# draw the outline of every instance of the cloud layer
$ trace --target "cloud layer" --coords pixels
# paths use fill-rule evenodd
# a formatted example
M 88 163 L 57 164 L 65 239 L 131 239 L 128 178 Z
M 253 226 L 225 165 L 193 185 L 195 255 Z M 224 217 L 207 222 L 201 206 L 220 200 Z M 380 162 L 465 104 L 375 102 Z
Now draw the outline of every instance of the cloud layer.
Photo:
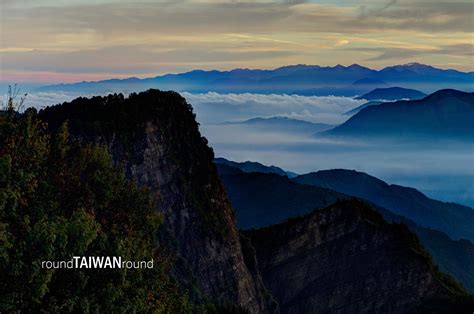
M 342 114 L 366 102 L 363 100 L 358 100 L 348 97 L 324 96 L 326 97 L 312 96 L 286 95 L 269 94 L 271 95 L 245 93 L 241 94 L 221 94 L 213 92 L 202 94 L 195 94 L 184 92 L 180 94 L 193 106 L 199 122 L 205 125 L 233 121 L 240 121 L 256 117 L 286 117 L 313 122 L 331 124 L 338 124 L 343 122 L 348 118 Z M 24 107 L 34 107 L 38 109 L 72 100 L 80 96 L 85 97 L 90 97 L 95 95 L 72 93 L 39 92 L 32 92 L 27 95 Z M 0 101 L 4 103 L 6 99 L 6 94 L 0 95 Z
M 362 100 L 357 100 L 347 97 L 340 97 L 330 96 L 322 97 L 314 96 L 284 95 L 269 94 L 271 95 L 243 93 L 245 94 L 220 94 L 212 92 L 204 94 L 193 94 L 184 92 L 182 94 L 193 107 L 197 115 L 198 121 L 204 124 L 210 124 L 228 121 L 244 120 L 255 117 L 268 117 L 281 116 L 314 122 L 330 124 L 338 124 L 343 122 L 348 118 L 343 113 L 356 107 L 365 102 Z
M 182 93 L 189 103 L 193 105 L 203 135 L 207 137 L 217 156 L 221 156 L 238 161 L 252 160 L 280 166 L 286 169 L 300 173 L 333 168 L 348 168 L 366 172 L 381 178 L 389 182 L 418 188 L 429 195 L 439 199 L 474 205 L 474 169 L 472 165 L 472 148 L 457 145 L 428 147 L 424 144 L 408 147 L 398 146 L 388 143 L 384 146 L 377 144 L 353 141 L 331 140 L 305 133 L 292 132 L 282 129 L 259 128 L 232 124 L 219 124 L 225 121 L 246 119 L 256 117 L 287 116 L 314 122 L 339 123 L 348 118 L 341 114 L 364 102 L 342 97 L 310 97 L 291 95 L 230 94 L 225 95 L 214 93 L 198 94 Z M 25 105 L 39 108 L 71 100 L 80 95 L 59 93 L 29 93 Z

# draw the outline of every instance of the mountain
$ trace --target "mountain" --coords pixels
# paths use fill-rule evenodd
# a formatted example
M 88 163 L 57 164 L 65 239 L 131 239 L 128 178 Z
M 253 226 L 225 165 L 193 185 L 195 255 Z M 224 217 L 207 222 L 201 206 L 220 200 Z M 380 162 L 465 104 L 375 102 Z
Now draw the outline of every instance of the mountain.
M 337 65 L 332 67 L 324 67 L 316 65 L 290 65 L 271 70 L 249 69 L 235 69 L 228 71 L 209 71 L 197 70 L 176 74 L 170 74 L 142 79 L 132 78 L 119 80 L 117 79 L 93 82 L 82 82 L 71 84 L 64 84 L 44 86 L 37 91 L 50 92 L 55 91 L 89 93 L 133 92 L 154 88 L 165 90 L 185 91 L 195 93 L 216 92 L 221 93 L 278 93 L 308 95 L 330 95 L 349 96 L 360 95 L 369 91 L 375 87 L 386 87 L 369 84 L 353 84 L 357 82 L 382 82 L 392 86 L 396 85 L 432 91 L 442 88 L 472 89 L 474 81 L 474 72 L 462 72 L 454 70 L 446 70 L 415 64 L 391 67 L 380 70 L 375 70 L 355 64 L 348 66 Z
M 415 237 L 397 225 L 389 225 L 363 203 L 338 203 L 306 220 L 315 227 L 308 232 L 300 228 L 290 229 L 302 236 L 294 237 L 282 230 L 279 237 L 242 236 L 236 227 L 235 214 L 217 172 L 213 151 L 201 135 L 191 106 L 178 93 L 150 90 L 137 94 L 133 93 L 125 98 L 121 93 L 102 97 L 82 98 L 41 110 L 33 119 L 55 140 L 53 148 L 58 156 L 66 160 L 63 150 L 66 140 L 70 138 L 70 145 L 84 148 L 103 147 L 96 152 L 99 163 L 113 162 L 119 171 L 154 198 L 140 200 L 155 208 L 160 215 L 144 215 L 148 212 L 129 217 L 123 209 L 117 212 L 119 221 L 123 221 L 121 236 L 133 239 L 141 231 L 133 228 L 144 219 L 162 220 L 162 226 L 157 230 L 147 226 L 152 241 L 155 235 L 160 239 L 159 250 L 170 257 L 173 267 L 168 273 L 177 281 L 181 298 L 205 306 L 211 302 L 209 313 L 279 313 L 280 303 L 284 313 L 293 308 L 312 313 L 327 302 L 327 311 L 337 307 L 358 311 L 361 307 L 396 312 L 421 306 L 439 307 L 439 303 L 464 301 L 466 294 L 452 279 L 440 273 L 418 245 Z M 92 186 L 82 186 L 83 176 L 72 176 L 79 189 L 75 193 L 95 194 L 99 201 L 106 202 L 115 191 L 100 183 L 111 178 L 111 174 L 104 176 L 103 168 L 84 162 Z M 275 254 L 271 257 L 284 261 L 288 265 L 280 268 L 269 268 L 265 246 L 260 245 L 262 239 L 276 245 L 286 242 L 291 246 L 283 255 L 296 258 L 285 261 L 284 256 Z M 291 306 L 280 294 L 271 280 L 272 276 L 281 277 L 280 288 L 300 293 L 298 298 L 292 298 Z M 300 271 L 309 279 L 324 273 L 328 274 L 328 281 L 310 281 L 316 285 L 306 285 L 306 281 L 290 275 Z M 60 245 L 73 245 L 75 226 L 71 225 L 63 237 L 56 239 Z M 118 203 L 108 204 L 111 208 L 128 206 L 128 195 L 126 186 Z M 35 185 L 36 179 L 19 173 L 17 177 L 28 186 Z M 318 238 L 329 244 L 321 251 L 313 251 L 312 244 L 318 244 Z M 303 291 L 320 300 L 321 304 L 307 303 Z M 28 190 L 10 197 L 19 200 L 24 196 L 34 199 L 36 195 L 28 195 Z M 90 232 L 106 238 L 98 227 L 90 226 Z M 8 169 L 12 159 L 5 156 L 2 167 Z M 88 212 L 93 217 L 103 209 L 92 207 Z M 50 195 L 49 186 L 42 186 L 42 194 Z M 61 172 L 51 178 L 61 181 L 65 178 Z M 320 267 L 313 273 L 306 273 L 313 264 Z M 40 229 L 33 232 L 41 237 L 49 235 Z M 308 186 L 311 191 L 326 191 L 324 188 Z M 321 296 L 320 291 L 333 291 L 332 295 Z M 68 172 L 74 173 L 78 167 L 73 163 Z M 371 290 L 363 290 L 355 282 L 360 282 Z M 28 225 L 30 219 L 27 214 L 21 223 Z M 136 273 L 145 281 L 148 273 Z M 26 139 L 30 138 L 28 127 L 23 133 Z M 59 220 L 53 228 L 63 229 Z M 25 150 L 34 143 L 25 141 Z M 89 207 L 89 203 L 79 202 L 80 206 Z M 386 294 L 389 288 L 392 294 L 389 300 Z M 294 286 L 294 281 L 301 282 L 302 286 Z M 56 199 L 44 200 L 55 204 Z M 37 154 L 48 155 L 40 149 Z M 41 173 L 43 169 L 32 164 Z M 70 296 L 64 296 L 66 305 Z M 163 312 L 169 308 L 163 303 Z M 138 220 L 131 225 L 129 219 Z M 102 218 L 101 223 L 111 223 Z M 272 175 L 290 181 L 283 176 Z M 418 289 L 412 289 L 415 281 Z M 241 171 L 231 169 L 229 173 Z M 151 240 L 147 246 L 154 246 Z M 132 248 L 140 251 L 141 247 Z M 326 262 L 320 263 L 322 257 Z
M 284 177 L 279 177 L 273 174 L 255 173 L 250 174 L 226 165 L 217 165 L 218 171 L 232 204 L 235 209 L 238 227 L 242 229 L 260 228 L 284 222 L 288 219 L 308 214 L 315 208 L 324 207 L 344 199 L 349 199 L 354 196 L 360 196 L 353 193 L 344 194 L 331 189 L 321 189 L 320 187 L 297 183 Z M 433 257 L 436 263 L 440 266 L 441 270 L 451 274 L 471 291 L 474 291 L 474 244 L 467 240 L 453 240 L 446 233 L 424 227 L 414 221 L 388 210 L 375 202 L 378 198 L 368 197 L 364 199 L 371 202 L 373 207 L 389 222 L 403 223 L 420 238 L 421 242 Z M 354 179 L 351 186 L 371 186 L 370 182 L 375 179 L 374 183 L 380 183 L 378 179 L 371 177 L 364 181 Z
M 440 69 L 435 67 L 415 62 L 404 64 L 402 65 L 390 66 L 383 69 L 379 72 L 386 73 L 395 73 L 404 74 L 408 72 L 420 74 L 425 75 L 449 75 L 453 76 L 458 75 L 459 71 L 447 69 L 447 70 Z
M 256 117 L 248 120 L 235 122 L 226 122 L 222 124 L 227 125 L 239 125 L 257 128 L 260 130 L 275 131 L 283 131 L 289 133 L 303 133 L 312 134 L 332 129 L 334 125 L 325 124 L 321 123 L 316 123 L 284 117 L 276 117 L 266 118 Z
M 388 223 L 365 203 L 357 200 L 340 201 L 328 207 L 314 211 L 303 217 L 292 219 L 285 223 L 255 230 L 244 231 L 242 237 L 250 242 L 244 248 L 252 246 L 256 253 L 259 270 L 265 285 L 280 305 L 282 313 L 400 313 L 423 312 L 470 311 L 474 303 L 465 290 L 450 277 L 438 271 L 430 257 L 420 244 L 415 235 L 402 225 Z M 435 311 L 431 311 L 433 302 Z
M 372 106 L 379 105 L 384 102 L 378 101 L 369 101 L 355 108 L 344 113 L 344 115 L 349 115 L 351 116 L 357 113 L 363 109 L 369 106 Z
M 438 91 L 420 100 L 399 101 L 366 107 L 343 124 L 322 134 L 333 136 L 384 137 L 399 139 L 412 138 L 420 138 L 437 140 L 444 138 L 459 140 L 474 140 L 474 129 L 471 124 L 474 119 L 474 93 L 469 93 L 447 89 Z
M 114 161 L 128 177 L 157 196 L 156 209 L 164 216 L 164 230 L 160 233 L 170 246 L 159 249 L 173 252 L 178 265 L 174 272 L 178 281 L 188 290 L 183 292 L 195 301 L 237 305 L 253 313 L 276 312 L 277 306 L 267 295 L 260 279 L 246 267 L 235 222 L 234 213 L 217 173 L 212 149 L 207 146 L 207 141 L 200 135 L 191 106 L 178 93 L 150 90 L 137 94 L 131 94 L 127 97 L 117 94 L 103 97 L 79 98 L 68 103 L 43 109 L 39 114 L 53 133 L 67 120 L 71 137 L 85 144 L 100 144 L 108 147 Z
M 426 97 L 426 94 L 416 90 L 398 87 L 391 87 L 387 88 L 377 88 L 355 99 L 363 99 L 371 101 L 396 100 L 403 100 L 401 99 L 413 100 L 420 99 Z
M 290 217 L 294 217 L 306 214 L 310 209 L 326 206 L 335 202 L 339 199 L 347 198 L 347 196 L 329 189 L 299 184 L 292 181 L 285 176 L 278 175 L 273 173 L 260 173 L 256 172 L 246 173 L 228 165 L 218 163 L 217 168 L 226 190 L 232 205 L 236 210 L 236 215 L 238 227 L 243 229 L 256 228 L 278 223 L 284 222 Z
M 245 173 L 252 173 L 256 172 L 261 173 L 269 173 L 276 174 L 281 176 L 294 177 L 298 175 L 294 173 L 286 171 L 278 167 L 274 166 L 266 166 L 260 163 L 251 161 L 239 162 L 231 161 L 224 158 L 216 158 L 214 161 L 218 167 L 219 171 L 225 168 L 220 166 L 225 165 L 237 169 Z M 228 170 L 232 169 L 226 168 Z
M 397 214 L 412 220 L 420 225 L 442 231 L 446 233 L 455 239 L 464 238 L 474 242 L 474 209 L 459 204 L 442 202 L 428 198 L 416 189 L 395 185 L 390 185 L 379 179 L 364 173 L 351 170 L 336 169 L 315 172 L 299 176 L 293 179 L 296 182 L 326 188 L 349 195 L 365 199 Z

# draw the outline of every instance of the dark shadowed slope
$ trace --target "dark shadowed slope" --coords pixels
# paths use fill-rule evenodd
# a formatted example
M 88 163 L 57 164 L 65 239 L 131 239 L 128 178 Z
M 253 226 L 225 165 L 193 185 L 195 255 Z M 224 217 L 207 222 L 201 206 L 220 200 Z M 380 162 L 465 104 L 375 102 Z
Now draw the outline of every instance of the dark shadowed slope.
M 265 226 L 285 221 L 289 217 L 295 217 L 305 214 L 313 208 L 326 206 L 346 196 L 328 189 L 311 186 L 307 185 L 303 185 L 293 182 L 286 177 L 270 173 L 245 173 L 235 168 L 226 165 L 218 164 L 217 167 L 226 190 L 231 202 L 237 213 L 237 223 L 240 228 L 246 229 Z
M 421 92 L 417 90 L 404 88 L 400 87 L 390 87 L 386 88 L 377 88 L 357 98 L 358 99 L 365 99 L 371 101 L 396 100 L 400 100 L 404 99 L 409 100 L 414 100 L 423 98 L 427 96 L 426 94 Z
M 294 182 L 328 188 L 343 193 L 365 199 L 389 210 L 397 214 L 410 219 L 421 225 L 443 231 L 455 239 L 464 238 L 474 241 L 474 210 L 469 207 L 453 203 L 448 203 L 434 200 L 427 197 L 423 194 L 415 189 L 396 185 L 390 185 L 381 180 L 361 172 L 341 169 L 327 170 L 307 174 L 294 178 Z
M 313 189 L 305 185 L 297 184 L 283 177 L 279 179 L 275 175 L 259 174 L 255 173 L 251 175 L 244 173 L 239 169 L 223 165 L 218 165 L 218 170 L 232 204 L 236 211 L 238 227 L 244 229 L 265 227 L 273 224 L 282 222 L 289 218 L 303 215 L 311 211 L 316 207 L 324 207 L 338 199 L 345 199 L 351 197 L 345 194 L 341 194 L 329 189 Z M 387 221 L 402 222 L 409 226 L 411 231 L 415 232 L 441 269 L 451 274 L 471 291 L 474 291 L 474 244 L 466 240 L 452 240 L 445 233 L 420 226 L 411 220 L 395 214 L 379 206 L 374 206 Z M 354 185 L 361 184 L 355 180 Z
M 242 162 L 236 162 L 228 160 L 224 158 L 217 158 L 213 161 L 219 166 L 222 165 L 226 165 L 235 168 L 239 169 L 243 172 L 248 173 L 256 172 L 263 173 L 271 173 L 276 174 L 282 176 L 286 176 L 292 178 L 298 175 L 295 173 L 286 171 L 276 166 L 267 166 L 257 162 L 248 161 Z
M 419 100 L 405 101 L 398 101 L 365 108 L 341 125 L 322 134 L 337 136 L 378 137 L 386 137 L 400 139 L 413 138 L 436 140 L 443 138 L 459 140 L 474 140 L 474 129 L 472 125 L 474 118 L 474 93 L 468 93 L 455 90 L 441 90 Z
M 439 272 L 429 256 L 412 233 L 403 225 L 389 224 L 366 204 L 360 201 L 353 200 L 339 202 L 326 208 L 314 211 L 308 215 L 282 224 L 244 232 L 243 237 L 248 238 L 256 252 L 259 269 L 265 284 L 278 302 L 283 313 L 407 313 L 428 308 L 427 312 L 438 312 L 470 310 L 473 304 L 466 291 L 449 276 Z M 437 305 L 431 310 L 433 304 Z

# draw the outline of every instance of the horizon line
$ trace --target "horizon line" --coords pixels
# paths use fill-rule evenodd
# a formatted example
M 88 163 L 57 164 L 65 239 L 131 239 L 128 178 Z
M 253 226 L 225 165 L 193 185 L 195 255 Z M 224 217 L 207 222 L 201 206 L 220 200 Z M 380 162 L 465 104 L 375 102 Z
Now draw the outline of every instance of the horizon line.
M 175 75 L 184 74 L 197 71 L 208 72 L 220 72 L 224 73 L 239 70 L 255 71 L 259 70 L 264 71 L 274 71 L 282 68 L 302 66 L 307 67 L 332 68 L 342 67 L 343 68 L 348 68 L 353 66 L 357 66 L 378 72 L 388 68 L 403 66 L 408 66 L 419 65 L 447 71 L 454 71 L 467 74 L 474 73 L 474 71 L 464 71 L 452 68 L 442 67 L 438 67 L 437 65 L 433 65 L 416 62 L 407 62 L 409 63 L 395 64 L 383 67 L 374 68 L 357 63 L 353 63 L 349 65 L 345 65 L 340 63 L 333 65 L 324 66 L 316 64 L 297 63 L 284 65 L 268 68 L 257 68 L 239 67 L 224 69 L 206 69 L 198 68 L 186 70 L 179 72 L 171 72 L 154 75 L 151 74 L 137 75 L 130 74 L 130 77 L 125 74 L 118 74 L 118 76 L 96 80 L 82 80 L 67 82 L 52 82 L 28 81 L 18 82 L 18 84 L 22 83 L 25 84 L 38 85 L 41 87 L 60 85 L 69 85 L 81 83 L 96 83 L 114 80 L 123 81 L 134 79 L 143 80 L 166 76 L 167 75 Z M 1 80 L 0 84 L 13 85 L 17 84 L 5 80 Z

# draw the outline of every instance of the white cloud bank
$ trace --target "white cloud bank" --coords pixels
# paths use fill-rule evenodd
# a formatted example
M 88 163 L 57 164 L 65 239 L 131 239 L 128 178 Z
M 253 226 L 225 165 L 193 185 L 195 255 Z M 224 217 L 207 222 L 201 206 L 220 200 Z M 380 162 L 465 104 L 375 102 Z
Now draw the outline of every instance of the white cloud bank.
M 351 141 L 334 141 L 305 134 L 288 133 L 283 130 L 269 130 L 265 132 L 259 129 L 238 125 L 218 125 L 224 121 L 241 120 L 257 117 L 283 116 L 315 122 L 334 124 L 343 122 L 347 117 L 343 113 L 358 106 L 364 102 L 345 97 L 311 97 L 292 95 L 228 94 L 208 93 L 204 94 L 181 93 L 193 107 L 201 124 L 201 132 L 207 137 L 217 156 L 221 156 L 238 161 L 253 160 L 268 164 L 274 164 L 299 173 L 334 168 L 356 169 L 374 175 L 392 183 L 415 187 L 435 198 L 448 201 L 454 201 L 474 206 L 474 194 L 472 158 L 472 149 L 464 147 L 429 148 L 422 145 L 418 147 L 397 147 L 393 145 L 381 146 Z M 30 93 L 24 106 L 40 108 L 72 100 L 80 96 L 89 97 L 93 95 L 65 93 Z M 6 96 L 2 95 L 0 99 L 5 102 Z
M 283 95 L 277 94 L 252 94 L 248 93 L 238 94 L 220 94 L 212 92 L 201 94 L 193 94 L 184 92 L 182 94 L 194 108 L 200 122 L 204 124 L 249 119 L 255 117 L 260 117 L 283 116 L 313 122 L 332 124 L 338 124 L 343 122 L 348 118 L 343 113 L 356 107 L 365 102 L 362 100 L 357 100 L 347 97 L 325 96 L 324 97 L 316 96 Z
M 325 96 L 326 97 L 312 96 L 286 95 L 272 94 L 267 95 L 246 93 L 240 94 L 220 94 L 213 92 L 202 94 L 193 94 L 185 92 L 180 94 L 193 106 L 200 124 L 213 124 L 228 121 L 235 121 L 248 119 L 256 117 L 264 117 L 283 116 L 313 122 L 332 124 L 340 124 L 348 118 L 341 114 L 362 104 L 364 100 L 357 100 L 347 97 Z M 38 109 L 72 100 L 80 96 L 90 97 L 95 95 L 72 93 L 49 92 L 32 92 L 26 96 L 25 107 L 34 107 Z M 0 101 L 6 102 L 6 94 L 0 96 Z

